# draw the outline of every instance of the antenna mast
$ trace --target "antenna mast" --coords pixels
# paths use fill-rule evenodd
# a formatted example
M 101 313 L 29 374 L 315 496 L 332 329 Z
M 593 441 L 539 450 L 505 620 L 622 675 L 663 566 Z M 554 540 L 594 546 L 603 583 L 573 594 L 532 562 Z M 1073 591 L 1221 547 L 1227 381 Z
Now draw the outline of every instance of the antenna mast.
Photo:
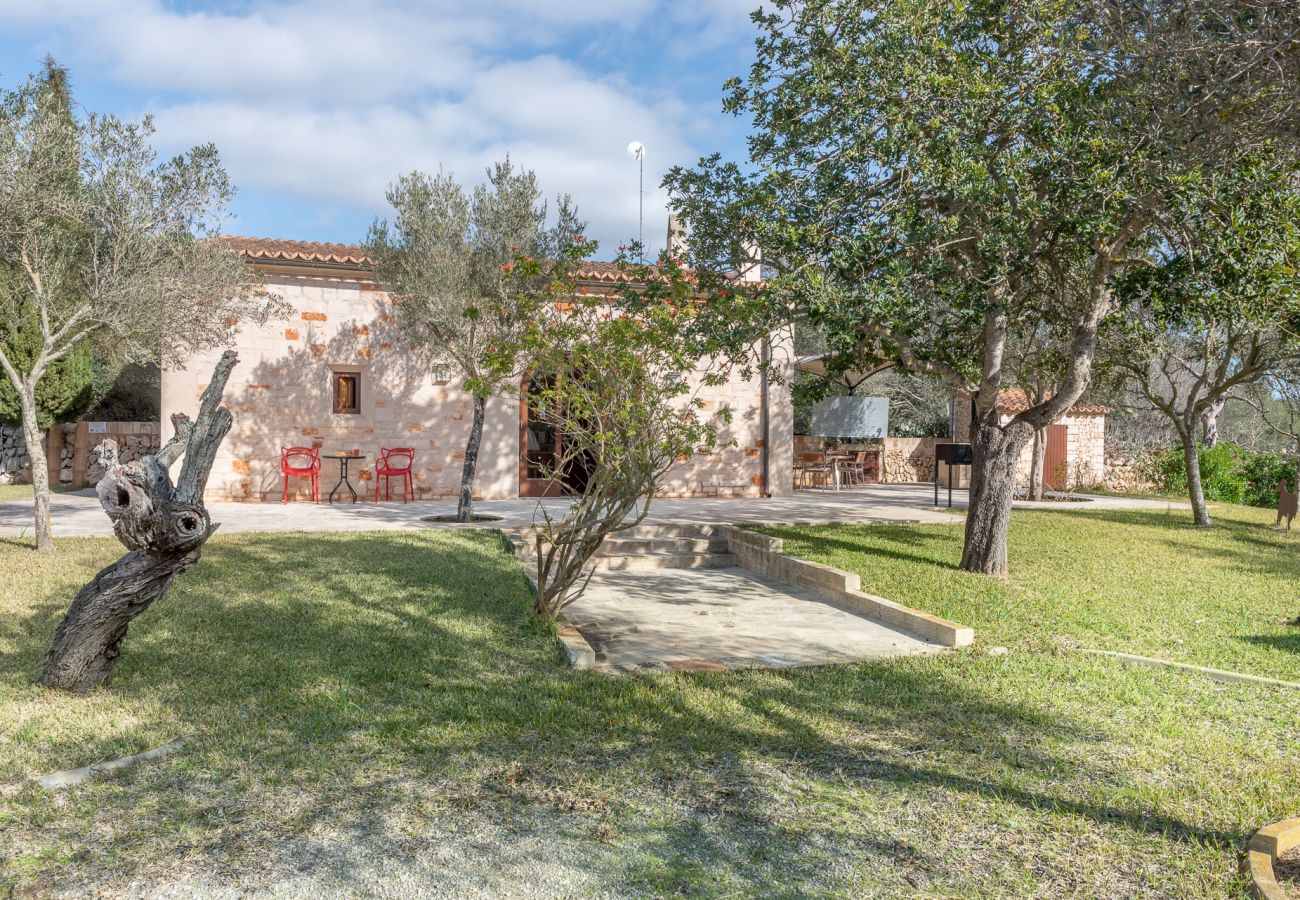
M 627 148 L 627 153 L 630 158 L 639 163 L 639 222 L 638 231 L 639 261 L 644 264 L 644 165 L 645 147 L 640 141 L 632 141 Z

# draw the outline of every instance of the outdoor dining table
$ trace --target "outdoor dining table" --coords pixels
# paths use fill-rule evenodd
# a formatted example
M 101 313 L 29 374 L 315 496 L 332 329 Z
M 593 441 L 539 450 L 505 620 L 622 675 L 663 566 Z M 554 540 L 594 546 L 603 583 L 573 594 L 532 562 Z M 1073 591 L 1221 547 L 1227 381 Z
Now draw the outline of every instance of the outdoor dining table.
M 346 487 L 350 494 L 352 503 L 357 502 L 358 495 L 348 479 L 348 466 L 351 461 L 365 459 L 364 454 L 354 454 L 338 453 L 334 454 L 327 454 L 325 458 L 334 459 L 339 462 L 340 472 L 339 480 L 331 491 L 328 497 L 329 503 L 334 504 L 335 495 L 342 487 Z
M 832 452 L 826 454 L 826 460 L 831 465 L 832 471 L 833 489 L 837 492 L 841 490 L 842 483 L 841 476 L 841 464 L 850 462 L 854 458 L 852 453 L 842 452 Z

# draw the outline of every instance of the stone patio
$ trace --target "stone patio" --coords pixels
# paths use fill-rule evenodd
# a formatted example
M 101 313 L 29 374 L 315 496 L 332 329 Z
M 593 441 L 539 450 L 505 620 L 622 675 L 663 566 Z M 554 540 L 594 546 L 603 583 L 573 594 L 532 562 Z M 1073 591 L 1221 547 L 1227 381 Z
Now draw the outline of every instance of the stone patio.
M 596 668 L 615 673 L 649 670 L 706 671 L 753 667 L 776 668 L 834 664 L 942 651 L 941 645 L 840 608 L 793 587 L 763 578 L 739 567 L 697 569 L 664 569 L 651 572 L 602 571 L 594 575 L 584 595 L 564 611 L 566 621 L 575 626 L 596 653 Z
M 933 506 L 933 487 L 927 484 L 869 485 L 842 491 L 798 491 L 793 497 L 728 499 L 662 499 L 654 502 L 649 523 L 683 523 L 778 524 L 866 522 L 958 524 L 963 518 Z M 276 503 L 211 503 L 207 508 L 224 533 L 258 532 L 406 530 L 439 527 L 508 527 L 528 525 L 539 501 L 532 499 L 476 502 L 476 512 L 500 516 L 500 521 L 469 526 L 435 524 L 421 521 L 423 517 L 455 513 L 455 500 L 347 504 Z M 111 525 L 91 489 L 52 496 L 53 530 L 56 537 L 112 535 Z M 1058 508 L 1076 511 L 1124 508 L 1181 508 L 1185 505 L 1164 501 L 1095 496 L 1087 502 L 1016 504 L 1038 508 Z M 0 536 L 14 537 L 31 533 L 31 501 L 0 502 Z M 563 498 L 541 501 L 550 509 L 561 511 L 567 506 Z M 954 491 L 954 506 L 961 509 L 966 503 L 966 491 Z

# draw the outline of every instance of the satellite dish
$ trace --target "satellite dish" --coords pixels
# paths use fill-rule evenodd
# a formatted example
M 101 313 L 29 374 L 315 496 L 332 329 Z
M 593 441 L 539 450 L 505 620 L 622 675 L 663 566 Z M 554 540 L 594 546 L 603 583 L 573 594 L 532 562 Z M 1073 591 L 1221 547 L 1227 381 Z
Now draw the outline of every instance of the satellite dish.
M 640 141 L 632 141 L 627 147 L 627 154 L 629 158 L 635 161 L 639 161 L 643 159 L 645 154 L 645 147 Z

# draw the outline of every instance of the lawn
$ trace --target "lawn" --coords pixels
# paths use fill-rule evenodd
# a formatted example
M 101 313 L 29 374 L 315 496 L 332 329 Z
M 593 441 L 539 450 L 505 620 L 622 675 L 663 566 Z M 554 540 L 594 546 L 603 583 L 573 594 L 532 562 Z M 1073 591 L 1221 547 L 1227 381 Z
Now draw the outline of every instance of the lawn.
M 955 572 L 959 530 L 944 526 L 780 529 L 792 550 L 862 571 L 868 588 L 974 625 L 976 647 L 935 657 L 797 671 L 612 678 L 565 668 L 551 635 L 528 622 L 525 581 L 495 535 L 445 532 L 215 536 L 202 562 L 131 629 L 116 682 L 84 699 L 50 694 L 31 685 L 47 638 L 74 589 L 119 552 L 110 540 L 62 540 L 58 557 L 37 557 L 21 541 L 0 542 L 0 785 L 0 893 L 147 889 L 201 876 L 255 890 L 282 868 L 336 867 L 338 891 L 355 890 L 377 854 L 390 871 L 434 857 L 424 887 L 455 892 L 948 896 L 1219 897 L 1244 894 L 1238 852 L 1254 828 L 1300 808 L 1300 691 L 1239 685 L 1085 656 L 1070 648 L 1097 644 L 1295 678 L 1294 632 L 1281 622 L 1295 593 L 1299 540 L 1271 533 L 1258 511 L 1227 511 L 1217 532 L 1198 533 L 1160 514 L 1015 513 L 1012 578 L 998 583 Z M 21 777 L 136 752 L 183 736 L 182 754 L 53 797 L 19 783 Z
M 1291 534 L 1272 528 L 1275 512 L 1247 507 L 1215 506 L 1212 511 L 1217 527 L 1207 530 L 1193 527 L 1186 511 L 1016 511 L 1010 546 L 1013 573 L 1009 581 L 972 577 L 956 569 L 961 545 L 946 527 L 856 526 L 766 528 L 766 532 L 785 538 L 785 552 L 859 573 L 865 589 L 973 626 L 984 643 L 1039 645 L 1044 639 L 1060 645 L 1114 650 L 1300 682 L 1300 629 L 1290 623 L 1300 615 L 1300 529 Z

